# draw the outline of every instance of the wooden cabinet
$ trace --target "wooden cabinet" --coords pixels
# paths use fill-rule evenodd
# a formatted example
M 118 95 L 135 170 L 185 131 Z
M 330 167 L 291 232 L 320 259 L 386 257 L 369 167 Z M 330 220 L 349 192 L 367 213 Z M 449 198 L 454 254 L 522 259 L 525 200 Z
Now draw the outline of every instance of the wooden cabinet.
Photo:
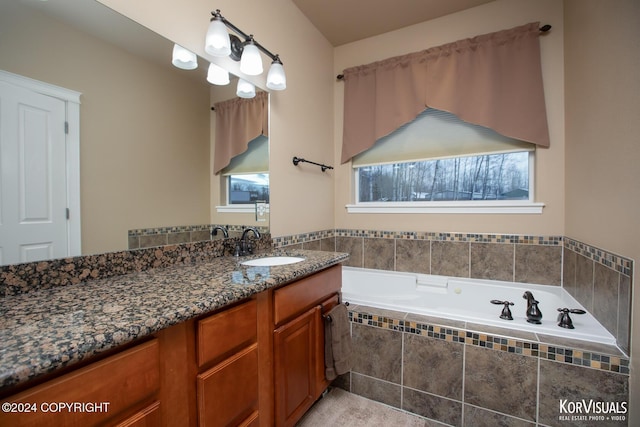
M 0 426 L 86 426 L 110 424 L 145 426 L 143 419 L 151 420 L 157 416 L 159 404 L 156 400 L 160 385 L 159 352 L 158 340 L 155 339 L 122 352 L 27 390 L 3 401 L 22 405 L 20 412 L 0 412 Z
M 199 372 L 197 376 L 198 425 L 210 427 L 215 426 L 257 425 L 259 421 L 259 386 L 257 328 L 257 301 L 254 299 L 199 321 L 197 327 L 197 348 Z
M 337 266 L 274 291 L 274 298 L 274 372 L 275 426 L 293 426 L 312 405 L 329 384 L 324 375 L 324 321 L 322 315 L 338 303 L 338 293 L 341 286 L 341 267 Z
M 152 403 L 152 404 L 121 422 L 116 425 L 116 427 L 152 427 L 161 425 L 160 402 L 156 401 Z
M 275 407 L 276 425 L 293 425 L 303 415 L 316 399 L 316 371 L 317 355 L 315 350 L 317 329 L 319 325 L 320 307 L 315 307 L 274 331 Z
M 288 285 L 264 291 L 247 300 L 202 318 L 189 320 L 159 331 L 154 338 L 121 351 L 117 349 L 94 362 L 62 374 L 33 386 L 22 385 L 18 393 L 3 398 L 2 402 L 35 404 L 36 412 L 0 412 L 0 426 L 102 426 L 137 427 L 160 426 L 293 426 L 329 385 L 324 376 L 324 321 L 322 315 L 338 303 L 338 296 L 341 286 L 341 266 L 335 266 Z M 44 411 L 41 404 L 77 403 L 106 403 L 104 410 Z

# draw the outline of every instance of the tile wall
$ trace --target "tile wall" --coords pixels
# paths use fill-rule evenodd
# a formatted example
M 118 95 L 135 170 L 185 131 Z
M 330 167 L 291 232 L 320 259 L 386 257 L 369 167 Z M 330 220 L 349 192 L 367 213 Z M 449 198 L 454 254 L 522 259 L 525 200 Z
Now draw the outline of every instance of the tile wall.
M 628 353 L 630 346 L 630 316 L 633 262 L 629 259 L 562 236 L 540 236 L 423 232 L 396 232 L 373 230 L 358 230 L 336 229 L 273 239 L 276 247 L 290 246 L 308 249 L 337 251 L 350 253 L 350 258 L 344 265 L 377 269 L 518 282 L 562 286 L 583 305 L 615 336 L 620 347 Z
M 614 405 L 628 404 L 629 359 L 615 347 L 569 340 L 553 343 L 554 339 L 521 332 L 512 333 L 502 329 L 366 307 L 349 307 L 353 345 L 352 371 L 340 377 L 333 384 L 351 392 L 452 426 L 547 426 L 594 425 L 592 419 L 568 419 L 576 415 L 563 412 L 560 407 L 561 399 L 570 402 L 584 401 L 610 402 Z M 622 414 L 622 420 L 604 419 L 597 422 L 599 426 L 626 426 L 626 416 Z M 599 416 L 593 412 L 585 416 Z

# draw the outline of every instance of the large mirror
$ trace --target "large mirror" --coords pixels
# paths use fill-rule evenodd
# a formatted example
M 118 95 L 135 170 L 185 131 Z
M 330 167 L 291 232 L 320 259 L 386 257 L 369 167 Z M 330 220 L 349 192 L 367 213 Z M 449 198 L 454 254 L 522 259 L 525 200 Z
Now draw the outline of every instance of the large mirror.
M 254 212 L 240 209 L 219 209 L 228 199 L 221 192 L 228 188 L 227 177 L 213 174 L 211 138 L 214 134 L 215 112 L 211 108 L 213 103 L 235 96 L 235 86 L 212 86 L 206 80 L 208 62 L 199 57 L 199 67 L 191 72 L 171 66 L 172 42 L 94 1 L 60 0 L 19 0 L 0 3 L 0 70 L 81 93 L 79 109 L 79 175 L 81 222 L 81 251 L 83 255 L 128 249 L 130 245 L 129 230 L 175 228 L 180 230 L 195 226 L 252 224 L 268 229 L 268 215 L 260 217 L 258 223 Z

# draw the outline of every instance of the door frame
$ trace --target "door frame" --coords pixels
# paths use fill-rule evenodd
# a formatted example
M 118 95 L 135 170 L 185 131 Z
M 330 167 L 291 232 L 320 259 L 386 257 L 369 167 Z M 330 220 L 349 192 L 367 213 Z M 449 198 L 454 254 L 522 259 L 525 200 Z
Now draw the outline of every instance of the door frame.
M 80 92 L 75 91 L 5 71 L 0 69 L 0 80 L 32 91 L 40 94 L 56 98 L 65 102 L 65 111 L 67 126 L 67 130 L 65 134 L 66 180 L 67 207 L 69 211 L 69 217 L 67 221 L 67 256 L 81 256 L 81 216 L 80 191 Z

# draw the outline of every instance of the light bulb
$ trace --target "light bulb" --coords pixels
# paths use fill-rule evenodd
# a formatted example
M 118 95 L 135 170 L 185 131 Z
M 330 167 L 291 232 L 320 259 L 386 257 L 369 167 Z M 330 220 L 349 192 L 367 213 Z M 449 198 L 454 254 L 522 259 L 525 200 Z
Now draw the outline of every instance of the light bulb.
M 226 70 L 215 64 L 210 63 L 208 70 L 207 77 L 207 81 L 212 84 L 219 85 L 225 85 L 230 83 L 229 74 Z
M 247 44 L 244 45 L 243 52 L 241 57 L 240 66 L 240 71 L 247 75 L 260 75 L 263 71 L 262 60 L 258 49 L 251 39 Z
M 283 66 L 279 59 L 276 56 L 276 58 L 271 65 L 267 77 L 267 81 L 266 85 L 269 89 L 276 90 L 282 90 L 286 89 L 286 77 Z
M 213 56 L 222 57 L 228 56 L 231 52 L 230 39 L 225 25 L 220 18 L 215 17 L 210 21 L 205 40 L 205 51 Z
M 255 86 L 251 83 L 243 79 L 238 79 L 237 89 L 236 96 L 243 98 L 251 98 L 255 97 Z
M 177 67 L 183 69 L 188 70 L 192 70 L 197 68 L 197 58 L 196 54 L 188 50 L 177 44 L 174 44 L 172 55 L 172 64 Z

